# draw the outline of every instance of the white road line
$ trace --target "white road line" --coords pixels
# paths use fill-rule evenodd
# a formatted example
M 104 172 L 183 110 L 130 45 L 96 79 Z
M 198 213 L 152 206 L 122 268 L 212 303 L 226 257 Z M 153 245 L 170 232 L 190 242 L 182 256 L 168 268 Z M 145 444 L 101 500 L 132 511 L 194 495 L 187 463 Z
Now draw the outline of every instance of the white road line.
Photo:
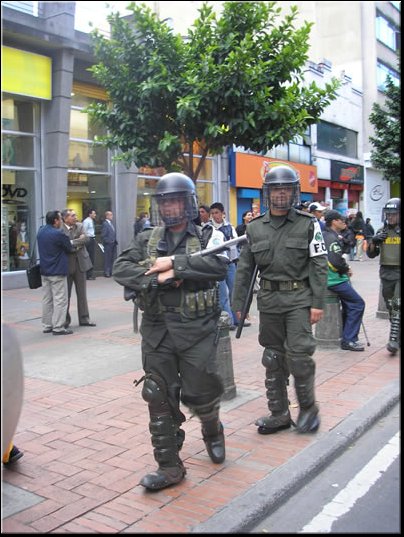
M 400 431 L 389 440 L 389 441 L 373 458 L 347 485 L 331 502 L 324 506 L 323 510 L 308 523 L 302 529 L 299 533 L 330 533 L 333 523 L 350 510 L 358 499 L 365 495 L 368 491 L 399 455 L 399 443 Z

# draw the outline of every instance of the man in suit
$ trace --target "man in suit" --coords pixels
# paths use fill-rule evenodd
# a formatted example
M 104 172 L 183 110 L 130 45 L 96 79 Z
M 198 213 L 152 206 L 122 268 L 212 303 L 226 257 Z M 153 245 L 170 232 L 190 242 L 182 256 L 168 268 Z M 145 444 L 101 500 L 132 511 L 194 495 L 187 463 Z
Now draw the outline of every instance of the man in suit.
M 87 272 L 92 266 L 88 251 L 85 246 L 87 238 L 81 223 L 77 222 L 77 217 L 75 211 L 71 209 L 63 209 L 62 214 L 63 223 L 62 230 L 70 239 L 72 244 L 75 248 L 73 252 L 68 255 L 68 306 L 65 327 L 69 326 L 71 322 L 71 317 L 69 312 L 71 295 L 73 282 L 74 282 L 76 291 L 78 312 L 79 325 L 93 327 L 97 324 L 90 321 L 89 314 L 86 291 L 86 276 Z
M 113 213 L 110 211 L 105 211 L 105 219 L 102 225 L 101 235 L 102 241 L 104 248 L 104 276 L 109 278 L 112 274 L 112 270 L 113 264 L 117 256 L 117 250 L 116 231 L 112 222 L 113 218 Z

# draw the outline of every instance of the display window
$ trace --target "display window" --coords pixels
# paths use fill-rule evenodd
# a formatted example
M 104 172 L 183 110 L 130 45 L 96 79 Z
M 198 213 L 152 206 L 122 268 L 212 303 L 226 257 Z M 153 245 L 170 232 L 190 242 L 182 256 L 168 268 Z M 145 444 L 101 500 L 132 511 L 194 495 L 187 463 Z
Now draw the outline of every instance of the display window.
M 2 100 L 2 222 L 1 234 L 2 272 L 23 270 L 28 267 L 35 243 L 38 224 L 35 220 L 36 180 L 39 157 L 39 115 L 40 107 L 39 103 L 30 101 L 22 97 L 3 95 Z

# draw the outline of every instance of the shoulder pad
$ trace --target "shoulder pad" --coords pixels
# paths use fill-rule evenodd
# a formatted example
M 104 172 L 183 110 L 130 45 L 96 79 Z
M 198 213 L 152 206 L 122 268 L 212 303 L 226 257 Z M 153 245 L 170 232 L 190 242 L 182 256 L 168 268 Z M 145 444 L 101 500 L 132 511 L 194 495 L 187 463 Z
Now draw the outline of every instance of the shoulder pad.
M 312 218 L 310 219 L 316 218 L 313 214 L 309 213 L 305 212 L 307 211 L 298 210 L 300 209 L 295 209 L 295 212 L 300 215 L 308 217 Z

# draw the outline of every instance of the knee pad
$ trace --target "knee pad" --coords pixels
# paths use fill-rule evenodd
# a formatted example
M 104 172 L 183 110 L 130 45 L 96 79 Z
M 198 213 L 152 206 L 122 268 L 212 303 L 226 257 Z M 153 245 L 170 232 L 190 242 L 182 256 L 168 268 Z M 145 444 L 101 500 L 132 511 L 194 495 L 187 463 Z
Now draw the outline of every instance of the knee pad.
M 162 405 L 162 403 L 167 403 L 167 389 L 163 380 L 155 374 L 151 374 L 146 376 L 142 390 L 142 396 L 144 400 L 148 403 L 150 407 L 158 407 Z
M 313 359 L 309 356 L 294 356 L 289 358 L 290 368 L 291 372 L 294 377 L 308 378 L 314 375 L 315 371 L 315 363 Z
M 262 360 L 262 365 L 267 369 L 272 372 L 276 372 L 284 369 L 283 365 L 284 357 L 281 355 L 270 349 L 265 349 L 263 353 Z

